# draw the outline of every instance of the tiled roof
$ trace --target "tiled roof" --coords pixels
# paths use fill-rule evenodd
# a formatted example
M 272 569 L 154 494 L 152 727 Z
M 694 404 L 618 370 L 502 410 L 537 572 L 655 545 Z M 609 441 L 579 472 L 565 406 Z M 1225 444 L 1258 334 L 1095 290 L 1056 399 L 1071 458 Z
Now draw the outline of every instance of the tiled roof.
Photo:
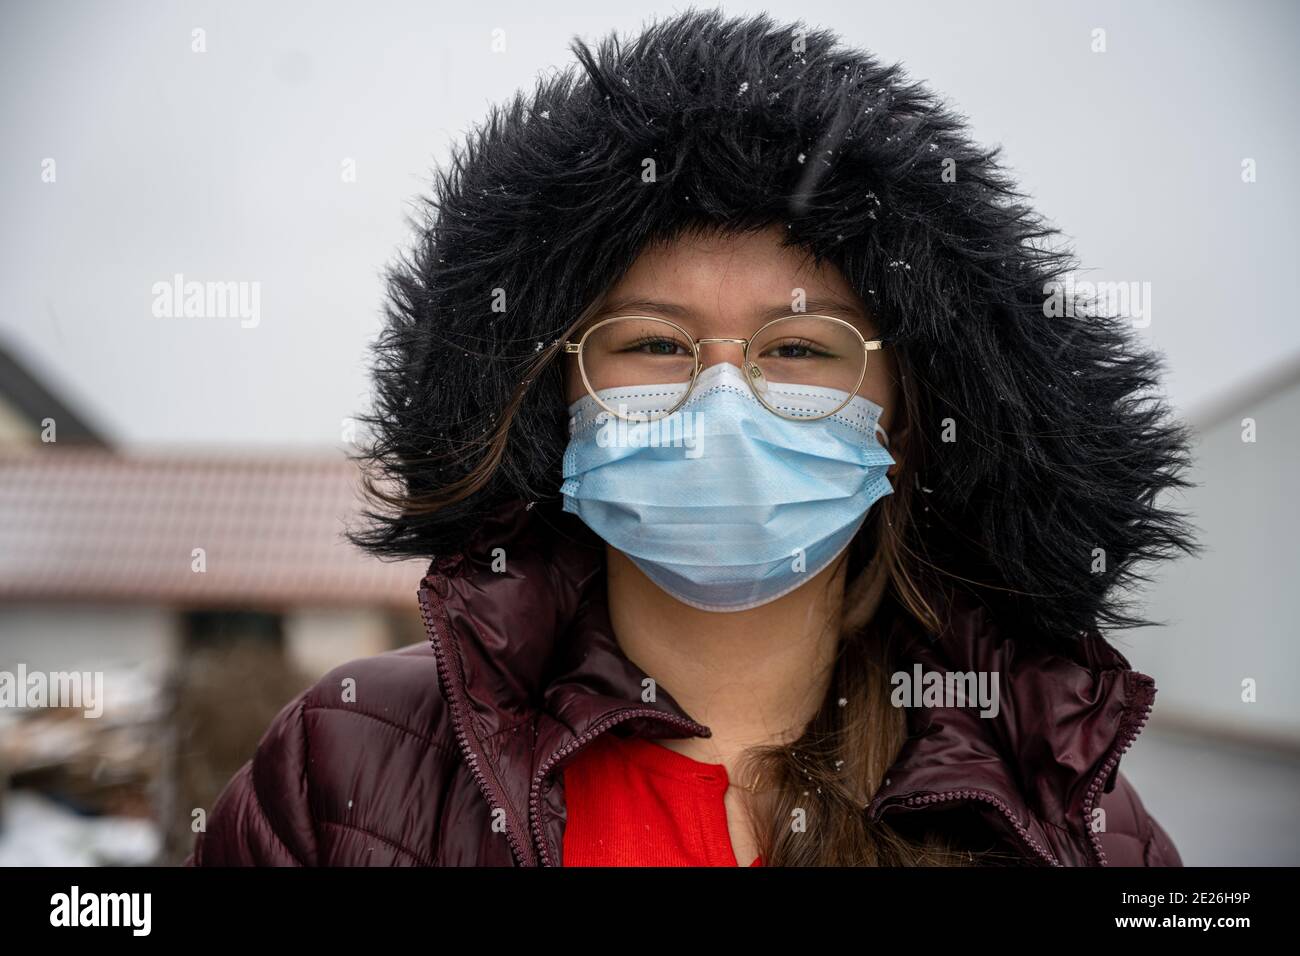
M 383 562 L 360 551 L 342 536 L 345 529 L 361 526 L 360 469 L 342 453 L 300 454 L 212 453 L 124 454 L 88 447 L 47 447 L 0 449 L 0 601 L 106 600 L 165 605 L 263 607 L 348 604 L 412 606 L 427 561 Z M 194 571 L 195 549 L 203 549 L 207 570 Z

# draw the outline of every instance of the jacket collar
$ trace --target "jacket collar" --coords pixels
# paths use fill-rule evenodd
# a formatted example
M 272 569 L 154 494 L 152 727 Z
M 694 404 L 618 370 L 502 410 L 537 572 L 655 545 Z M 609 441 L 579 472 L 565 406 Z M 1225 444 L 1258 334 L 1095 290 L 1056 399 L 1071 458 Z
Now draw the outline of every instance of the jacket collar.
M 710 736 L 710 729 L 694 720 L 660 684 L 650 701 L 651 677 L 624 655 L 612 635 L 604 597 L 604 544 L 578 520 L 549 505 L 530 506 L 520 502 L 487 517 L 463 552 L 433 561 L 422 583 L 421 601 L 462 747 L 490 803 L 503 808 L 517 858 L 525 864 L 557 862 L 564 817 L 562 789 L 552 789 L 555 772 L 597 735 L 617 724 L 640 737 Z M 998 715 L 981 718 L 978 707 L 934 706 L 908 707 L 909 738 L 867 811 L 875 816 L 962 801 L 1014 839 L 1030 858 L 1047 865 L 1093 865 L 1102 862 L 1099 842 L 1089 823 L 1101 794 L 1113 789 L 1118 761 L 1145 723 L 1156 691 L 1152 679 L 1134 670 L 1097 632 L 1053 644 L 995 625 L 983 607 L 959 596 L 947 611 L 947 629 L 935 639 L 914 641 L 905 654 L 911 673 L 980 672 L 999 675 Z

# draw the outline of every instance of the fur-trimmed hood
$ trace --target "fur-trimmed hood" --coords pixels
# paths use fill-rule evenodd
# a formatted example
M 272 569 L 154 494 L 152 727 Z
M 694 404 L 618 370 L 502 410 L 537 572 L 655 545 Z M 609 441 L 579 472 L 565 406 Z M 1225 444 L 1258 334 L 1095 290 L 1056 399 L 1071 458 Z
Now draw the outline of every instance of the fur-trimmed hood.
M 1181 484 L 1188 440 L 1156 395 L 1160 361 L 1135 341 L 1123 318 L 1111 316 L 1048 317 L 1043 300 L 1075 265 L 998 165 L 998 152 L 973 143 L 960 119 L 917 82 L 823 30 L 691 10 L 653 25 L 628 43 L 611 36 L 593 48 L 575 40 L 578 64 L 546 76 L 491 114 L 435 177 L 413 248 L 391 267 L 386 326 L 376 346 L 373 443 L 365 452 L 377 475 L 394 481 L 413 501 L 467 474 L 487 452 L 485 443 L 524 379 L 530 377 L 492 481 L 467 499 L 432 513 L 409 507 L 375 508 L 354 541 L 381 555 L 434 557 L 456 553 L 485 516 L 512 501 L 557 498 L 567 434 L 561 363 L 552 361 L 565 330 L 625 271 L 645 244 L 699 224 L 753 229 L 777 221 L 818 258 L 835 264 L 866 303 L 922 395 L 908 451 L 919 474 L 918 513 L 909 543 L 941 587 L 968 586 L 995 608 L 1048 635 L 1077 636 L 1098 625 L 1138 623 L 1117 596 L 1140 577 L 1140 562 L 1194 549 L 1181 515 L 1168 509 L 1161 492 Z

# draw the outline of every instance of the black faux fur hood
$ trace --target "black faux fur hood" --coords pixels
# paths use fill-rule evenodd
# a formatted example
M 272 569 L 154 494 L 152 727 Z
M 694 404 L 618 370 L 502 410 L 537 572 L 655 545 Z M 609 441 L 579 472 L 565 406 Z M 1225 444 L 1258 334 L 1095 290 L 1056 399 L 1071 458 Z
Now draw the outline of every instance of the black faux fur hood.
M 354 541 L 379 555 L 430 558 L 459 551 L 482 519 L 507 501 L 557 499 L 568 424 L 558 349 L 567 329 L 630 265 L 644 244 L 698 225 L 746 229 L 781 222 L 795 242 L 838 267 L 866 303 L 922 396 L 907 451 L 919 475 L 912 546 L 940 586 L 966 586 L 1046 635 L 1073 636 L 1103 624 L 1126 626 L 1142 621 L 1121 598 L 1147 560 L 1194 549 L 1182 515 L 1167 508 L 1162 491 L 1184 485 L 1187 433 L 1170 418 L 1157 393 L 1160 360 L 1137 343 L 1122 316 L 1047 317 L 1043 300 L 1075 265 L 1054 234 L 1026 205 L 990 150 L 969 139 L 961 119 L 900 70 L 841 44 L 831 31 L 690 10 L 649 27 L 629 42 L 610 36 L 592 48 L 575 39 L 577 62 L 493 111 L 436 175 L 414 246 L 390 269 L 385 328 L 376 345 L 372 442 L 361 457 L 408 501 L 372 507 Z M 488 439 L 514 398 L 519 400 L 505 451 L 489 484 L 460 503 L 426 514 L 410 503 L 466 474 L 483 459 Z

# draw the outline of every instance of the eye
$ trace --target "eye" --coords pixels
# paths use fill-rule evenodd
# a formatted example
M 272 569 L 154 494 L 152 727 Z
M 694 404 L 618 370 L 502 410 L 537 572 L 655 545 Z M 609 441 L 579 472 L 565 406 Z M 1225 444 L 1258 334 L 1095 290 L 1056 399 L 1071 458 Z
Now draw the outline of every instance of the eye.
M 622 351 L 657 356 L 666 356 L 690 354 L 680 343 L 670 338 L 654 336 L 644 336 L 631 342 L 622 349 Z
M 790 339 L 772 344 L 760 356 L 780 359 L 800 359 L 829 357 L 830 353 L 826 352 L 815 343 L 807 339 Z

